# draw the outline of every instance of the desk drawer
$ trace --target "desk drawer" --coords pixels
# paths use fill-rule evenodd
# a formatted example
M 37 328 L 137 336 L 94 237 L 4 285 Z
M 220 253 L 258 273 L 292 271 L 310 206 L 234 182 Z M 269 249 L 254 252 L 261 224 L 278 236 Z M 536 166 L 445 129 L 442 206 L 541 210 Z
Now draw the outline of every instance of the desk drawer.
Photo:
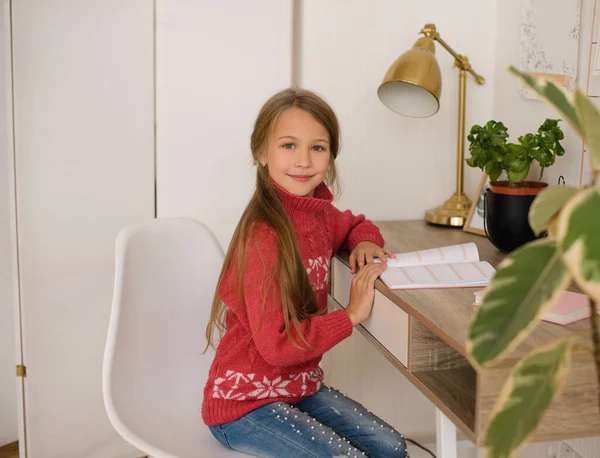
M 408 366 L 409 315 L 380 292 L 376 290 L 375 295 L 373 310 L 369 318 L 361 324 L 367 330 L 391 353 L 406 367 Z M 332 267 L 332 296 L 344 309 L 349 303 L 351 281 L 354 276 L 346 265 L 334 257 Z

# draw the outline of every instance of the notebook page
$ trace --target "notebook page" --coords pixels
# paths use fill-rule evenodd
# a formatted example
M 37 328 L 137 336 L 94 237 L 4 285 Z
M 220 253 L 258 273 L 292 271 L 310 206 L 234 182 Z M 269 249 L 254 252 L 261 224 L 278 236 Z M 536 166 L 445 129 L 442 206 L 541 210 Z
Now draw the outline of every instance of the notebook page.
M 488 262 L 458 262 L 460 263 L 442 264 L 437 264 L 421 266 L 412 266 L 392 268 L 388 268 L 380 277 L 385 284 L 391 289 L 441 288 L 446 287 L 454 287 L 483 286 L 487 285 L 495 273 L 495 269 Z
M 474 262 L 479 261 L 479 255 L 477 247 L 474 242 L 469 243 L 442 247 L 406 253 L 396 253 L 396 258 L 388 258 L 388 267 L 400 267 L 436 264 L 466 262 Z

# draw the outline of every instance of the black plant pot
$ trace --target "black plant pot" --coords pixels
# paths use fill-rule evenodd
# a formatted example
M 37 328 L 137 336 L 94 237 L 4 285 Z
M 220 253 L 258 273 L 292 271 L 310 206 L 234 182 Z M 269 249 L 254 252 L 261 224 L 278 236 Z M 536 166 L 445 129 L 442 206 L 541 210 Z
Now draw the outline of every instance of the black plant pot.
M 524 182 L 525 188 L 510 188 L 507 181 L 497 181 L 491 183 L 484 197 L 484 222 L 487 237 L 495 247 L 504 252 L 510 252 L 523 245 L 536 239 L 528 221 L 528 215 L 530 207 L 537 194 L 545 188 L 548 184 L 539 182 Z

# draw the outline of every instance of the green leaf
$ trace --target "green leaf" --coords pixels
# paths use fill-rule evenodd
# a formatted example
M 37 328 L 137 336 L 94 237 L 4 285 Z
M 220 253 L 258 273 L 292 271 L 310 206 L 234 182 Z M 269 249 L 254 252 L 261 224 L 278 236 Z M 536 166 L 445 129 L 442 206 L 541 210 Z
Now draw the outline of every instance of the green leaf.
M 467 164 L 471 167 L 477 167 L 476 161 L 474 157 L 471 157 L 466 159 Z
M 482 127 L 478 125 L 473 125 L 467 138 L 470 143 L 469 148 L 471 155 L 466 161 L 467 165 L 485 170 L 496 166 L 490 165 L 491 162 L 498 162 L 504 154 L 506 139 L 508 136 L 507 130 L 503 123 L 490 120 Z
M 527 161 L 523 161 L 518 159 L 516 159 L 508 163 L 509 169 L 516 173 L 517 172 L 521 172 L 525 170 L 529 171 L 529 164 Z
M 498 180 L 499 177 L 502 172 L 502 167 L 500 162 L 488 162 L 488 163 L 485 168 L 485 173 L 490 177 L 490 181 L 494 181 Z
M 519 71 L 514 67 L 510 65 L 509 71 L 519 77 L 523 82 L 537 93 L 544 101 L 552 106 L 559 111 L 572 126 L 581 134 L 582 132 L 578 116 L 573 103 L 571 95 L 562 87 L 558 85 L 551 80 L 543 77 L 539 78 L 534 78 Z
M 555 140 L 560 140 L 564 139 L 564 134 L 559 126 L 560 119 L 551 119 L 547 118 L 543 124 L 539 127 L 538 132 L 543 137 L 551 135 Z
M 536 349 L 527 355 L 515 368 L 505 384 L 495 406 L 485 439 L 486 457 L 491 458 L 508 458 L 515 455 L 533 433 L 542 419 L 544 413 L 556 395 L 561 392 L 571 364 L 571 344 L 570 339 L 564 339 Z
M 522 136 L 519 137 L 518 140 L 524 148 L 528 149 L 537 147 L 539 143 L 539 139 L 538 136 L 531 133 L 527 133 L 526 135 Z
M 518 160 L 517 159 L 523 150 L 523 147 L 519 144 L 509 143 L 506 148 L 507 152 L 506 159 L 505 158 L 506 163 L 509 163 L 513 161 Z
M 570 276 L 554 240 L 546 239 L 530 243 L 515 251 L 501 262 L 496 273 L 487 288 L 480 308 L 470 329 L 467 350 L 472 364 L 481 366 L 500 358 L 515 348 L 531 331 L 538 323 L 538 318 L 556 302 L 562 290 L 569 284 Z
M 508 177 L 510 181 L 514 183 L 518 183 L 524 180 L 528 176 L 530 168 L 530 163 L 525 163 L 518 161 L 514 162 L 514 167 L 509 168 L 508 172 Z
M 564 254 L 563 258 L 573 277 L 579 286 L 597 302 L 600 302 L 600 188 L 595 187 L 584 190 L 568 201 L 559 216 L 557 227 L 557 239 Z
M 554 155 L 552 152 L 542 148 L 537 150 L 533 150 L 531 154 L 534 159 L 538 161 L 538 162 L 542 168 L 546 167 L 550 167 L 554 163 L 555 159 Z
M 592 161 L 592 167 L 596 170 L 600 170 L 600 114 L 589 98 L 580 91 L 576 89 L 575 96 L 576 109 L 582 130 L 582 134 L 584 141 L 588 144 Z
M 571 186 L 554 186 L 546 189 L 539 194 L 533 202 L 530 208 L 528 217 L 530 226 L 535 234 L 538 235 L 545 230 L 550 222 L 558 213 L 565 203 L 579 191 L 579 189 Z

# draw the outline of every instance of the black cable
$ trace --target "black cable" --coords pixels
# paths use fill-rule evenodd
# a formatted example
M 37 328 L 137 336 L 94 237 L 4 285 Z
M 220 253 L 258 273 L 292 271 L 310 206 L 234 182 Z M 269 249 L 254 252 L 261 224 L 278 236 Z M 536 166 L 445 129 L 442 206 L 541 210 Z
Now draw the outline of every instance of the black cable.
M 409 442 L 413 444 L 418 447 L 427 452 L 434 458 L 436 458 L 436 455 L 435 455 L 428 449 L 417 442 L 409 438 L 405 437 L 405 441 Z

